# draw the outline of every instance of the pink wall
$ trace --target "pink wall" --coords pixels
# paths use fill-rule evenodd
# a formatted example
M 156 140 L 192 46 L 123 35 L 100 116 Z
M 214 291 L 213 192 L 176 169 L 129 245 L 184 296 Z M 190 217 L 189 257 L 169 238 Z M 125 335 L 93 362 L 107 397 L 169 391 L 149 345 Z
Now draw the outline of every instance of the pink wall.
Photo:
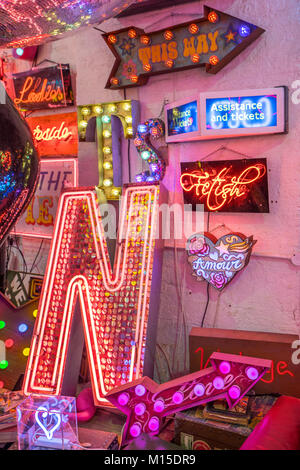
M 168 165 L 165 184 L 169 192 L 169 201 L 183 201 L 178 181 L 181 161 L 199 160 L 222 146 L 253 157 L 267 157 L 269 170 L 270 214 L 213 214 L 210 218 L 210 228 L 217 237 L 228 231 L 238 231 L 248 235 L 253 234 L 257 242 L 248 267 L 221 293 L 211 290 L 211 298 L 204 326 L 286 333 L 300 333 L 299 296 L 300 270 L 300 190 L 299 186 L 300 166 L 299 150 L 300 146 L 300 104 L 294 104 L 291 98 L 293 90 L 292 85 L 300 76 L 299 60 L 300 50 L 299 31 L 300 15 L 300 6 L 297 0 L 209 0 L 208 5 L 265 28 L 266 32 L 235 60 L 216 75 L 208 75 L 201 69 L 152 77 L 146 86 L 127 90 L 127 98 L 139 99 L 141 106 L 142 120 L 159 115 L 164 101 L 185 98 L 202 91 L 271 87 L 286 84 L 290 89 L 289 104 L 289 131 L 288 135 L 266 136 L 168 145 Z M 197 283 L 192 277 L 185 253 L 179 246 L 175 249 L 165 248 L 158 335 L 159 346 L 164 349 L 173 368 L 178 371 L 186 368 L 184 339 L 191 326 L 200 326 L 206 300 L 206 283 Z M 103 89 L 115 58 L 101 38 L 101 33 L 90 27 L 69 37 L 42 47 L 38 60 L 49 59 L 70 64 L 76 80 L 76 96 L 78 105 L 103 102 L 123 98 L 123 91 L 112 91 Z M 162 10 L 119 20 L 115 19 L 99 26 L 106 32 L 129 26 L 138 26 L 148 31 L 161 28 L 202 16 L 203 2 L 194 2 L 166 11 Z M 80 165 L 91 169 L 90 184 L 97 184 L 97 168 L 95 147 L 93 143 L 80 143 L 79 148 Z M 131 144 L 132 167 L 136 173 L 142 170 L 142 163 Z M 165 359 L 158 348 L 157 359 L 162 377 L 167 376 Z M 240 158 L 228 149 L 220 152 L 210 159 Z

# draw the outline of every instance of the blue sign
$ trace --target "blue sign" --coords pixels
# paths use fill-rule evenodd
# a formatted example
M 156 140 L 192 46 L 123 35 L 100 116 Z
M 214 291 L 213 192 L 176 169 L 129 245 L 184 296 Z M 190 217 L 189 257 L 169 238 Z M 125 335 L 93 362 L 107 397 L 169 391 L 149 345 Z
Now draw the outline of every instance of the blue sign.
M 167 111 L 168 127 L 168 135 L 173 136 L 198 131 L 198 123 L 197 114 L 198 110 L 197 103 L 197 99 L 195 101 L 183 104 L 177 107 L 172 108 Z
M 217 98 L 206 98 L 206 130 L 219 129 L 233 129 L 271 127 L 277 125 L 277 96 L 273 95 L 262 95 L 258 96 L 247 96 L 239 97 Z

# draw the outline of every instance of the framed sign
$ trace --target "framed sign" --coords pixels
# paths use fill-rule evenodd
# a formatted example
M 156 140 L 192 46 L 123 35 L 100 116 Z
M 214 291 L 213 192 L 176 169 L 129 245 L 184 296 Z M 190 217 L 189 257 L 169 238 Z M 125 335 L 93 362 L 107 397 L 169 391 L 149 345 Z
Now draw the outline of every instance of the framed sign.
M 77 156 L 78 152 L 78 137 L 77 114 L 76 112 L 74 113 L 69 113 L 32 117 L 28 118 L 27 121 L 32 132 L 35 144 L 40 156 Z
M 286 112 L 287 90 L 284 86 L 280 87 L 255 90 L 245 90 L 221 92 L 212 92 L 200 94 L 201 122 L 201 135 L 205 138 L 219 138 L 263 134 L 282 133 L 287 131 Z
M 71 80 L 70 69 L 68 64 L 59 64 L 54 66 L 43 68 L 34 68 L 29 71 L 13 74 L 13 80 L 15 96 L 14 101 L 16 106 L 23 110 L 32 110 L 63 107 L 74 105 L 74 101 Z
M 78 162 L 76 158 L 60 159 L 49 158 L 41 160 L 41 167 L 39 181 L 36 192 L 31 201 L 26 211 L 16 224 L 15 233 L 23 236 L 52 239 L 52 235 L 59 197 L 63 188 L 68 187 L 76 187 L 78 184 Z
M 199 101 L 199 97 L 195 97 L 188 100 L 180 100 L 166 106 L 165 109 L 165 121 L 167 124 L 166 137 L 167 135 L 167 142 L 178 142 L 188 140 L 198 140 L 200 137 L 200 120 Z
M 248 331 L 228 330 L 213 328 L 203 328 L 193 327 L 189 336 L 190 356 L 190 366 L 191 372 L 196 372 L 209 366 L 209 358 L 212 352 L 230 353 L 244 356 L 263 357 L 272 361 L 272 368 L 261 380 L 255 387 L 256 394 L 273 394 L 277 393 L 294 396 L 300 398 L 300 390 L 299 386 L 300 376 L 300 366 L 292 362 L 292 355 L 294 351 L 292 347 L 293 342 L 299 339 L 298 335 Z
M 259 212 L 264 213 L 269 212 L 268 187 L 267 166 L 267 160 L 263 158 L 261 159 L 249 159 L 199 162 L 181 163 L 181 172 L 180 183 L 183 190 L 185 204 L 190 204 L 195 211 L 197 204 L 203 204 L 206 212 Z
M 103 37 L 116 59 L 105 88 L 116 89 L 146 84 L 150 76 L 195 68 L 200 66 L 205 67 L 206 72 L 215 74 L 232 60 L 260 36 L 265 30 L 255 25 L 217 10 L 204 6 L 204 16 L 187 23 L 182 23 L 162 30 L 145 33 L 143 29 L 132 27 L 104 34 Z
M 166 135 L 166 141 L 170 143 L 197 140 L 204 140 L 265 134 L 286 133 L 288 129 L 287 107 L 288 95 L 287 87 L 281 86 L 272 88 L 249 90 L 238 90 L 202 93 L 192 99 L 187 99 L 169 104 L 165 107 L 165 120 L 168 124 Z M 196 112 L 198 117 L 197 122 L 193 119 L 194 128 L 190 125 L 192 116 L 185 116 L 186 109 L 191 108 L 191 103 L 197 102 Z

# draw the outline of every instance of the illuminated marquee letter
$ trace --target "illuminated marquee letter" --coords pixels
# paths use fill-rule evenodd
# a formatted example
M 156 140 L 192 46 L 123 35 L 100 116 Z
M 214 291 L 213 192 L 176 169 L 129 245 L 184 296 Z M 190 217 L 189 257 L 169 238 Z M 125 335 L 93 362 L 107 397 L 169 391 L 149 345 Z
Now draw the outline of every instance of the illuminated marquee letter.
M 96 141 L 97 143 L 99 180 L 98 187 L 105 195 L 107 199 L 118 199 L 121 193 L 122 177 L 121 139 L 122 133 L 126 139 L 130 139 L 134 137 L 139 121 L 139 102 L 134 100 L 121 101 L 91 105 L 78 106 L 78 119 L 79 141 Z
M 155 242 L 156 223 L 158 212 L 159 184 L 146 184 L 125 185 L 121 209 L 114 267 L 112 271 L 109 259 L 101 218 L 98 211 L 96 193 L 91 188 L 65 192 L 60 199 L 44 283 L 23 386 L 25 394 L 61 395 L 65 390 L 64 376 L 76 367 L 76 352 L 78 355 L 78 344 L 74 344 L 74 327 L 80 323 L 76 319 L 76 302 L 78 297 L 81 310 L 84 333 L 88 356 L 95 403 L 99 405 L 106 402 L 104 396 L 115 387 L 141 377 L 153 359 L 151 339 L 156 321 L 152 316 L 158 309 L 158 286 L 153 286 L 155 297 L 151 297 L 151 285 L 160 281 L 159 270 L 153 267 Z M 151 331 L 147 331 L 149 311 L 151 310 Z M 66 367 L 71 357 L 72 367 Z M 156 272 L 152 283 L 152 271 Z

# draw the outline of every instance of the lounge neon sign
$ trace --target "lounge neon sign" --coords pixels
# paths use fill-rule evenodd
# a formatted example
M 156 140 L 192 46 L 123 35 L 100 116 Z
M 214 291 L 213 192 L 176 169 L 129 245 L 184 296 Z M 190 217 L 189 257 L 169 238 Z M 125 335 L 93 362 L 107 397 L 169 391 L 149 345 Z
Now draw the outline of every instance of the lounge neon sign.
M 267 172 L 266 159 L 258 159 L 254 161 L 248 160 L 225 161 L 182 164 L 182 173 L 180 179 L 180 184 L 183 189 L 186 203 L 197 204 L 204 204 L 206 211 L 241 211 L 268 212 L 268 202 L 266 198 L 255 206 L 247 210 L 249 203 L 249 197 L 254 190 L 258 187 L 266 184 Z
M 23 386 L 25 395 L 34 394 L 61 395 L 63 390 L 65 369 L 68 351 L 78 348 L 78 344 L 72 344 L 71 327 L 77 298 L 79 299 L 95 402 L 98 405 L 106 403 L 105 394 L 115 387 L 141 377 L 146 359 L 145 344 L 149 309 L 154 251 L 154 241 L 158 208 L 159 187 L 158 183 L 128 185 L 125 189 L 123 202 L 121 210 L 114 269 L 110 265 L 102 221 L 99 215 L 96 194 L 93 189 L 85 189 L 66 192 L 61 196 L 48 263 Z

